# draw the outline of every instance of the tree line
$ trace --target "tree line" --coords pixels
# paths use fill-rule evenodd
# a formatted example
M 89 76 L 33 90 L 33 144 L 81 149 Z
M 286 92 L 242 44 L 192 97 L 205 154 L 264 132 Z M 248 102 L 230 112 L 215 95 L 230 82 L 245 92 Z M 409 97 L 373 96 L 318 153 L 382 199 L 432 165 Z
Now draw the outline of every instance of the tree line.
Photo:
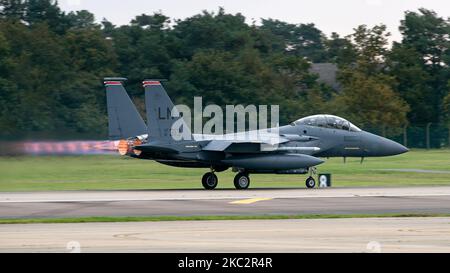
M 194 96 L 202 96 L 205 103 L 213 103 L 224 106 L 228 104 L 280 104 L 281 123 L 288 123 L 309 114 L 326 113 L 340 115 L 363 127 L 399 128 L 408 124 L 442 123 L 450 121 L 450 21 L 431 10 L 406 11 L 400 25 L 402 40 L 390 45 L 388 41 L 390 35 L 383 24 L 372 26 L 358 25 L 350 36 L 342 37 L 335 33 L 328 37 L 313 24 L 293 24 L 271 19 L 262 19 L 260 24 L 247 24 L 243 14 L 230 14 L 221 8 L 214 12 L 205 11 L 183 20 L 173 20 L 160 12 L 136 16 L 128 25 L 116 26 L 105 18 L 98 24 L 93 14 L 85 10 L 66 13 L 59 8 L 56 0 L 0 0 L 0 132 L 3 137 L 53 132 L 61 134 L 79 133 L 103 136 L 107 132 L 106 101 L 101 79 L 107 76 L 123 76 L 129 79 L 127 89 L 140 110 L 145 111 L 141 80 L 148 78 L 169 79 L 165 86 L 176 103 L 192 105 Z M 318 75 L 311 72 L 311 63 L 334 63 L 339 67 L 338 77 L 340 88 L 336 89 L 318 81 Z

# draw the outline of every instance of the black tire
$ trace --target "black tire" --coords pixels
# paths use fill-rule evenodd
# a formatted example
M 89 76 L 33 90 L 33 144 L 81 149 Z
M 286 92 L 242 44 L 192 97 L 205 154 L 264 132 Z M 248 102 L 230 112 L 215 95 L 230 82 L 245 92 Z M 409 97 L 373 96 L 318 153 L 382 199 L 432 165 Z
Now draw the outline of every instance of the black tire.
M 306 181 L 306 187 L 310 189 L 315 188 L 316 186 L 316 182 L 314 178 L 313 177 L 309 177 Z
M 203 187 L 207 190 L 213 190 L 217 187 L 218 183 L 218 178 L 214 173 L 210 172 L 205 174 L 202 179 L 202 183 Z
M 245 190 L 249 188 L 250 186 L 250 178 L 248 174 L 244 173 L 238 173 L 235 178 L 234 181 L 235 188 L 238 190 Z

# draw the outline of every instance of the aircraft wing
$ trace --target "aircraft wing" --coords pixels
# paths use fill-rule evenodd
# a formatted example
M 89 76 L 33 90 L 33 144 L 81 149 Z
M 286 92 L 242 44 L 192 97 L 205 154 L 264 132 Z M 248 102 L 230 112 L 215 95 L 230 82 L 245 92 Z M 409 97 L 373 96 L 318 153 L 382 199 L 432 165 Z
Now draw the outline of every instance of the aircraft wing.
M 209 144 L 202 149 L 204 151 L 212 151 L 221 152 L 233 150 L 237 149 L 241 149 L 244 151 L 253 151 L 260 150 L 261 145 L 265 145 L 265 144 L 273 146 L 283 143 L 289 142 L 289 139 L 283 137 L 276 133 L 257 131 L 250 131 L 241 133 L 221 135 L 194 135 L 195 141 L 210 141 Z
M 212 140 L 209 144 L 202 149 L 204 151 L 215 151 L 220 152 L 224 151 L 230 146 L 234 143 L 233 142 L 216 140 Z
M 310 137 L 305 137 L 301 139 L 297 136 L 294 140 L 292 136 L 287 136 L 276 134 L 267 134 L 255 136 L 248 133 L 245 133 L 240 135 L 210 136 L 202 136 L 202 140 L 205 140 L 209 137 L 211 137 L 210 142 L 206 146 L 202 148 L 203 151 L 237 153 L 253 153 L 268 152 L 291 151 L 295 151 L 308 154 L 320 151 L 319 147 L 312 147 L 309 143 L 303 146 L 289 147 L 289 142 L 292 141 L 308 142 L 318 140 L 318 139 Z

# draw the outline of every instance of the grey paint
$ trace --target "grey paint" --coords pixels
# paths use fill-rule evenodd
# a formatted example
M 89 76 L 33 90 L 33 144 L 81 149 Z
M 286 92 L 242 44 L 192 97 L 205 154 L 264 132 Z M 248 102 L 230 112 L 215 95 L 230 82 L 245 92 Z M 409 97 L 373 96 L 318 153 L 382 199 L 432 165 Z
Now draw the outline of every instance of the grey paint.
M 397 155 L 407 152 L 407 148 L 393 141 L 367 132 L 361 131 L 355 126 L 339 117 L 327 116 L 319 116 L 317 120 L 326 121 L 326 124 L 302 123 L 300 120 L 290 125 L 278 128 L 282 140 L 278 143 L 280 148 L 269 152 L 261 149 L 261 143 L 249 141 L 212 140 L 192 141 L 174 141 L 171 136 L 171 128 L 176 119 L 172 118 L 171 109 L 176 110 L 172 101 L 167 94 L 163 86 L 157 80 L 151 84 L 145 84 L 145 89 L 149 138 L 147 142 L 134 148 L 143 152 L 137 158 L 154 160 L 171 166 L 188 167 L 201 167 L 210 166 L 213 170 L 222 171 L 230 167 L 248 172 L 267 173 L 279 173 L 279 170 L 291 170 L 314 167 L 325 162 L 319 157 L 373 157 Z M 116 124 L 114 119 L 110 117 L 111 128 L 117 127 L 117 122 L 122 126 L 124 120 L 136 121 L 137 117 L 135 115 L 130 118 L 130 112 L 129 97 L 124 94 L 124 90 L 116 87 L 111 87 L 123 92 L 118 92 L 122 97 L 114 97 L 115 109 L 119 110 Z M 328 123 L 335 118 L 338 119 L 346 125 L 341 127 Z M 123 98 L 123 106 L 118 100 Z M 114 111 L 110 116 L 114 118 Z M 119 135 L 124 135 L 122 130 Z
M 171 113 L 174 108 L 174 104 L 161 84 L 158 80 L 144 80 L 145 92 L 145 99 L 147 114 L 148 129 L 149 139 L 154 142 L 172 142 L 171 133 L 171 129 L 174 123 L 177 119 L 171 117 L 176 113 Z M 145 85 L 145 82 L 153 82 L 159 84 L 151 84 Z M 189 127 L 185 126 L 186 130 Z
M 293 170 L 302 168 L 306 168 L 311 166 L 315 166 L 323 163 L 324 161 L 318 158 L 302 154 L 258 154 L 254 155 L 250 155 L 240 156 L 242 155 L 232 156 L 221 161 L 230 166 L 234 166 L 249 170 Z
M 147 126 L 131 100 L 122 84 L 126 79 L 122 78 L 105 78 L 104 82 L 115 82 L 121 84 L 106 84 L 107 101 L 107 105 L 109 125 L 109 139 L 114 140 L 125 139 L 142 135 L 147 133 Z

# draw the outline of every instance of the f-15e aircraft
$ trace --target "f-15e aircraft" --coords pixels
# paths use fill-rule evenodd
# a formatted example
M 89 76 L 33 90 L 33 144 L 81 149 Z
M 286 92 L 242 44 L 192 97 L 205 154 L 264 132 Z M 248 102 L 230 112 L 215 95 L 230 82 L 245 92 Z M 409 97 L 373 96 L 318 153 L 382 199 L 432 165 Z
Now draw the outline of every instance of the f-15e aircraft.
M 123 85 L 125 78 L 105 78 L 104 83 L 106 87 L 109 124 L 109 136 L 111 140 L 120 140 L 119 149 L 120 154 L 144 160 L 154 160 L 162 164 L 177 167 L 210 169 L 202 178 L 202 184 L 205 189 L 212 190 L 216 188 L 219 181 L 215 173 L 225 171 L 231 168 L 237 174 L 234 180 L 235 187 L 240 190 L 248 189 L 250 185 L 250 174 L 310 174 L 305 184 L 309 188 L 317 187 L 313 176 L 317 166 L 325 162 L 320 158 L 341 157 L 359 157 L 363 159 L 367 157 L 377 157 L 398 155 L 408 152 L 407 148 L 391 140 L 363 131 L 345 119 L 331 115 L 318 115 L 302 118 L 288 125 L 267 130 L 264 136 L 257 139 L 240 138 L 212 135 L 193 135 L 191 140 L 175 141 L 171 134 L 174 122 L 178 120 L 165 115 L 166 111 L 178 111 L 159 80 L 148 80 L 144 81 L 147 120 L 146 124 L 128 95 Z

